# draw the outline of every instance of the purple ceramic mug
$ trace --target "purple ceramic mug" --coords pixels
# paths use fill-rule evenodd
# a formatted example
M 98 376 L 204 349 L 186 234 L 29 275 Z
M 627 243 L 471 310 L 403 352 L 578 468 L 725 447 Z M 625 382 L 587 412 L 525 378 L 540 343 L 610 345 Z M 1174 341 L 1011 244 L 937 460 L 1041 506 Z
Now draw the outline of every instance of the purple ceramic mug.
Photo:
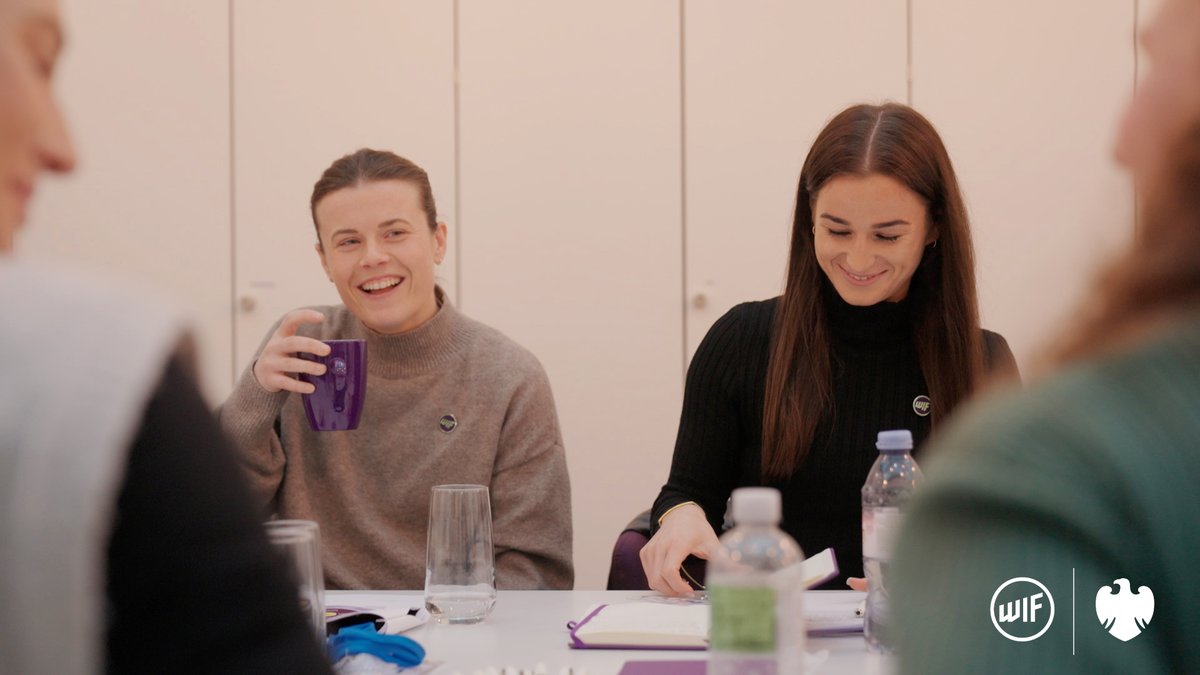
M 367 376 L 366 367 L 366 341 L 362 339 L 323 340 L 330 348 L 330 353 L 324 357 L 302 352 L 297 354 L 302 358 L 323 363 L 326 367 L 325 375 L 318 376 L 302 373 L 299 378 L 316 386 L 314 393 L 302 395 L 305 411 L 311 427 L 314 431 L 327 431 L 350 430 L 357 428 L 364 401 Z

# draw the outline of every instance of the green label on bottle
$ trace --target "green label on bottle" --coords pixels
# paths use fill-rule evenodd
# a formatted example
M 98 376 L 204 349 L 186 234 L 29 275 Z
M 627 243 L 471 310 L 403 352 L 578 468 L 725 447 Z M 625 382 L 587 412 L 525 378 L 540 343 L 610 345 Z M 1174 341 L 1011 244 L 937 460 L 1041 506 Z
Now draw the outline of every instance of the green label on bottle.
M 711 613 L 710 648 L 730 652 L 757 653 L 774 652 L 776 644 L 776 595 L 774 589 L 765 587 L 710 586 Z

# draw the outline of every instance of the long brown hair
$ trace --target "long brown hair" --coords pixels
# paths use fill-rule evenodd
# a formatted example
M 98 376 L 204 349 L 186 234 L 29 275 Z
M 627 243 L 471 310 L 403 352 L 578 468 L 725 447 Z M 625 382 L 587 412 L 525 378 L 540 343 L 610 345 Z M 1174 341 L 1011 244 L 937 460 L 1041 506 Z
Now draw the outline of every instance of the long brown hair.
M 1200 125 L 1199 121 L 1175 144 L 1162 182 L 1145 195 L 1141 227 L 1131 247 L 1097 275 L 1094 292 L 1065 333 L 1052 348 L 1049 357 L 1051 368 L 1130 345 L 1151 335 L 1181 312 L 1200 309 Z
M 316 208 L 319 202 L 330 193 L 366 182 L 397 180 L 412 183 L 420 193 L 424 212 L 431 230 L 437 228 L 436 208 L 429 178 L 425 170 L 410 160 L 388 151 L 363 148 L 337 159 L 323 173 L 314 186 L 310 201 L 310 210 L 320 245 L 320 235 L 316 214 Z
M 973 389 L 984 367 L 974 273 L 974 256 L 966 210 L 949 157 L 935 128 L 921 115 L 907 106 L 890 103 L 882 105 L 856 105 L 836 115 L 817 137 L 802 167 L 798 187 L 785 289 L 775 313 L 764 403 L 762 475 L 765 481 L 785 479 L 802 466 L 809 453 L 818 423 L 832 412 L 832 349 L 828 318 L 821 291 L 823 276 L 814 253 L 812 203 L 820 189 L 835 176 L 881 174 L 898 180 L 923 199 L 927 207 L 929 229 L 937 234 L 936 247 L 927 247 L 911 281 L 908 296 L 914 312 L 914 340 L 933 404 L 931 420 L 935 428 Z

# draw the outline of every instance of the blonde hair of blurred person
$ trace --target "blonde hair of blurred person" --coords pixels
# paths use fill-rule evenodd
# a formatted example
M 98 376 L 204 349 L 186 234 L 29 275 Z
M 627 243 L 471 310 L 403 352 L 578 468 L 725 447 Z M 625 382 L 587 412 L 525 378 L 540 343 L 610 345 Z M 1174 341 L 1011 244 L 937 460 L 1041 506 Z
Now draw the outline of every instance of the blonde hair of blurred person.
M 179 353 L 187 338 L 179 315 L 157 302 L 63 270 L 25 264 L 11 256 L 16 233 L 26 219 L 35 185 L 42 173 L 71 171 L 76 159 L 51 85 L 64 38 L 56 0 L 0 0 L 0 317 L 0 515 L 0 673 L 75 675 L 105 672 L 242 673 L 329 673 L 329 665 L 299 612 L 278 555 L 270 549 L 231 456 Z
M 934 444 L 939 452 L 897 545 L 892 595 L 901 673 L 1017 672 L 1166 674 L 1200 671 L 1200 606 L 1195 601 L 1195 554 L 1200 548 L 1198 477 L 1200 473 L 1200 227 L 1200 0 L 1167 0 L 1140 37 L 1152 66 L 1137 88 L 1118 135 L 1116 157 L 1132 174 L 1142 201 L 1143 219 L 1128 250 L 1098 274 L 1094 293 L 1052 348 L 1049 370 L 1029 391 L 992 400 L 967 410 Z M 1031 597 L 1041 592 L 1040 635 L 1020 643 L 1022 622 L 997 617 L 997 604 Z M 1012 582 L 1020 591 L 1002 597 L 1003 585 Z M 1037 579 L 1040 589 L 1020 579 Z M 1047 613 L 1056 600 L 1057 617 Z

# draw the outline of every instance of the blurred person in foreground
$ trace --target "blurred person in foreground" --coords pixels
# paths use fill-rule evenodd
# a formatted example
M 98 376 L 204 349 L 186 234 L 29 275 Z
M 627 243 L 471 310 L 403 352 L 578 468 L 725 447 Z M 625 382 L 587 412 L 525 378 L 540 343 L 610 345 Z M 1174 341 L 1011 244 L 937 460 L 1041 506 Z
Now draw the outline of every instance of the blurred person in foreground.
M 0 675 L 110 673 L 330 673 L 330 669 L 302 615 L 279 558 L 269 546 L 235 464 L 190 375 L 186 334 L 177 315 L 134 293 L 119 293 L 68 271 L 31 266 L 12 259 L 13 240 L 41 172 L 69 172 L 75 156 L 50 84 L 64 39 L 55 0 L 0 0 L 0 317 L 0 517 Z
M 1141 37 L 1153 67 L 1138 88 L 1121 130 L 1116 156 L 1133 173 L 1143 204 L 1144 221 L 1130 250 L 1098 278 L 1092 300 L 1052 350 L 1053 373 L 1030 390 L 972 408 L 930 446 L 929 483 L 915 503 L 894 561 L 894 619 L 902 673 L 1152 673 L 1200 672 L 1200 608 L 1193 590 L 1196 551 L 1200 551 L 1200 489 L 1200 175 L 1200 0 L 1168 0 Z

